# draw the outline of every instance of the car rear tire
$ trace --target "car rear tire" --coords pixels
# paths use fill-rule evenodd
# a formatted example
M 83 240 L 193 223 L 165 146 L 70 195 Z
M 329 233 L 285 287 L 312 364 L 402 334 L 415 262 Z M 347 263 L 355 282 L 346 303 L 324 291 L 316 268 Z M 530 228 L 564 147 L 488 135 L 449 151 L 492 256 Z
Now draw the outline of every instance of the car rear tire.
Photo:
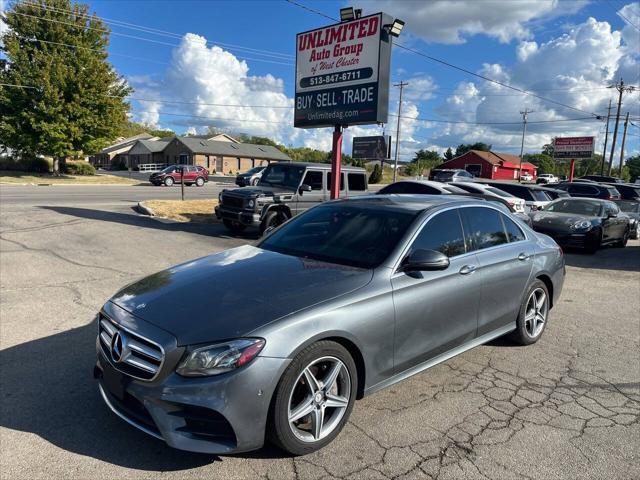
M 511 333 L 511 338 L 517 343 L 521 345 L 529 345 L 538 341 L 545 329 L 548 319 L 550 307 L 550 300 L 548 290 L 544 282 L 537 278 L 529 287 L 523 298 L 517 321 L 517 326 L 515 331 Z
M 243 232 L 246 228 L 246 225 L 244 225 L 240 222 L 228 219 L 223 219 L 223 223 L 225 227 L 233 233 L 239 233 Z
M 164 181 L 165 186 L 169 187 L 173 186 L 175 182 L 173 178 L 171 177 L 166 177 Z
M 200 187 L 204 186 L 205 183 L 204 178 L 200 177 L 198 177 L 195 182 L 196 186 Z
M 268 228 L 273 227 L 275 228 L 284 223 L 288 220 L 287 216 L 284 212 L 280 211 L 269 211 L 264 218 L 261 223 L 260 228 L 260 233 L 263 234 Z
M 348 420 L 357 394 L 357 371 L 354 360 L 346 349 L 341 345 L 331 341 L 324 340 L 313 344 L 301 351 L 292 361 L 280 380 L 271 402 L 267 432 L 268 439 L 282 449 L 294 455 L 305 455 L 324 447 L 336 438 Z

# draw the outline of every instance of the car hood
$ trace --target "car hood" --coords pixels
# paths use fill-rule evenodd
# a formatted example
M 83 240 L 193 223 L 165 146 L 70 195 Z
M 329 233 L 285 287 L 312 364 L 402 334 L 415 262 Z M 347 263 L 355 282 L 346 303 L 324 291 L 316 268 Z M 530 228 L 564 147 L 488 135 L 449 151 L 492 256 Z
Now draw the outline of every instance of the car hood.
M 283 187 L 276 187 L 264 186 L 250 186 L 238 188 L 231 190 L 226 190 L 222 193 L 244 198 L 253 198 L 261 196 L 266 196 L 268 197 L 280 195 L 292 195 L 295 193 L 295 189 L 287 189 Z
M 589 221 L 592 223 L 598 223 L 601 219 L 598 217 L 575 214 L 569 214 L 539 211 L 531 214 L 533 225 L 535 226 L 558 229 L 569 230 L 571 225 L 572 225 L 579 221 Z
M 197 344 L 243 336 L 264 325 L 309 306 L 343 295 L 370 283 L 373 271 L 293 257 L 250 246 L 242 246 L 195 260 L 161 271 L 129 285 L 112 297 L 111 301 L 134 315 L 171 333 L 176 337 L 179 345 Z

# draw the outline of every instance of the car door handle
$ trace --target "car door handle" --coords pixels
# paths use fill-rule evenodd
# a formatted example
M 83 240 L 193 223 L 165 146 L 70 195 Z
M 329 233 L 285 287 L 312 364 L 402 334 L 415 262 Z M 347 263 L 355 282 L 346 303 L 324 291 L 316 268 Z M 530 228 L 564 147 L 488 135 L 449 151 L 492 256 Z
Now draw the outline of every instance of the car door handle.
M 464 265 L 459 271 L 459 273 L 463 275 L 467 275 L 472 273 L 475 271 L 477 267 L 474 265 Z
M 524 253 L 520 253 L 517 258 L 519 259 L 517 260 L 523 261 L 527 260 L 529 257 L 530 256 Z

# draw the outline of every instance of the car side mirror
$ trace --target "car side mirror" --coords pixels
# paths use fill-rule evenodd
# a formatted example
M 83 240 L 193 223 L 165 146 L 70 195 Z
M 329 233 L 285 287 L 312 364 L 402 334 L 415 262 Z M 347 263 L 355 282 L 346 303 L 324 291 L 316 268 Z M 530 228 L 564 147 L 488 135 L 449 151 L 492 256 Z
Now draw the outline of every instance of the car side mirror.
M 616 213 L 612 212 L 608 212 L 607 214 L 607 218 L 616 218 L 618 215 Z
M 407 272 L 430 271 L 443 270 L 449 267 L 450 262 L 448 257 L 443 253 L 433 250 L 419 249 L 412 252 L 406 257 L 402 263 L 401 268 L 402 271 Z
M 299 193 L 301 194 L 304 192 L 310 192 L 312 191 L 312 187 L 310 185 L 306 184 L 302 184 L 299 188 Z

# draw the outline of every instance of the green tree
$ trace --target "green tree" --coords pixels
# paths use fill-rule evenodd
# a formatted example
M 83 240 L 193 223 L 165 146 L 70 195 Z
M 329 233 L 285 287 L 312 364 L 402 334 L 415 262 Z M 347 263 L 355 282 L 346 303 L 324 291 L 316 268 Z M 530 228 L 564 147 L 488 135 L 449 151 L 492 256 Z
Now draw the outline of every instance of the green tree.
M 382 179 L 382 169 L 380 165 L 381 164 L 376 163 L 370 176 L 369 179 L 368 183 L 371 184 L 375 184 L 379 183 Z
M 129 121 L 123 125 L 118 133 L 118 136 L 125 137 L 129 137 L 137 135 L 143 133 L 147 133 L 154 136 L 159 137 L 168 137 L 176 135 L 172 130 L 165 130 L 155 129 L 147 125 L 135 122 Z
M 452 159 L 455 158 L 453 151 L 452 150 L 450 146 L 446 151 L 444 155 L 444 161 L 447 161 Z
M 132 90 L 107 61 L 107 48 L 110 32 L 96 15 L 90 16 L 88 6 L 84 4 L 72 4 L 70 0 L 30 0 L 30 2 L 16 2 L 5 14 L 8 31 L 4 34 L 1 50 L 6 56 L 6 67 L 0 71 L 0 83 L 27 86 L 27 88 L 0 87 L 0 143 L 10 147 L 25 155 L 46 154 L 54 156 L 54 173 L 59 172 L 59 164 L 65 157 L 98 151 L 115 138 L 126 123 L 126 115 L 130 107 L 124 99 Z
M 554 152 L 553 140 L 552 142 L 544 145 L 541 153 L 549 156 L 553 158 Z
M 628 169 L 630 177 L 630 181 L 633 182 L 640 178 L 640 155 L 636 155 L 626 159 L 625 165 Z
M 523 157 L 523 161 L 531 163 L 538 167 L 538 174 L 557 174 L 556 164 L 553 158 L 545 154 L 524 154 Z
M 416 152 L 415 157 L 411 161 L 407 167 L 408 173 L 413 176 L 418 176 L 423 175 L 428 170 L 441 163 L 442 163 L 442 159 L 437 151 L 430 151 L 421 149 Z
M 461 144 L 456 148 L 455 157 L 462 155 L 467 152 L 471 150 L 490 151 L 493 145 L 481 142 L 477 142 L 473 144 Z

